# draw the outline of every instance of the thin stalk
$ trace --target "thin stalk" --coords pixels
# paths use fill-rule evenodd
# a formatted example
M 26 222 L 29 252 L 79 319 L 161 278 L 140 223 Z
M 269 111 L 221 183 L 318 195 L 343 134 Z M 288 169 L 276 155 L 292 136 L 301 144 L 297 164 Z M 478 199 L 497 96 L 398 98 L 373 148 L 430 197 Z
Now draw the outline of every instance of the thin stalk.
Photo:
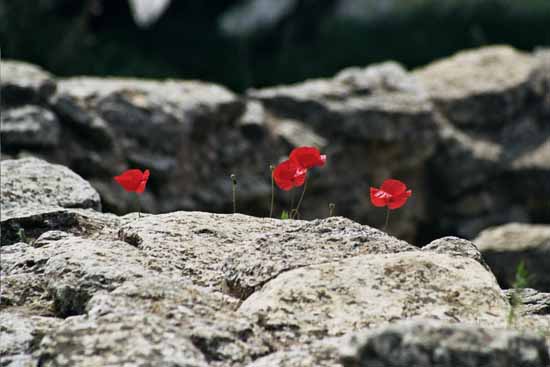
M 387 208 L 386 215 L 385 224 L 383 230 L 383 231 L 387 232 L 386 231 L 388 227 L 390 214 L 390 210 L 391 209 Z
M 235 174 L 231 174 L 230 176 L 232 183 L 232 193 L 233 209 L 233 213 L 235 213 L 237 212 L 236 193 L 237 181 L 236 176 Z
M 140 199 L 139 195 L 136 195 L 137 202 L 138 212 L 138 220 L 141 216 L 140 214 L 141 212 L 141 206 Z
M 307 187 L 307 173 L 304 182 L 303 190 L 299 200 L 297 206 L 295 210 L 297 216 L 299 213 L 299 209 L 302 203 Z M 291 217 L 292 219 L 292 216 Z
M 334 215 L 335 205 L 334 203 L 329 203 L 329 217 L 332 217 Z
M 289 212 L 289 219 L 292 219 L 293 205 L 294 207 L 295 191 L 293 190 L 291 190 L 290 206 L 289 209 L 288 214 Z
M 274 181 L 273 174 L 274 166 L 270 164 L 269 169 L 270 167 L 271 177 L 271 196 L 270 209 L 269 216 L 271 219 L 273 215 L 274 203 Z

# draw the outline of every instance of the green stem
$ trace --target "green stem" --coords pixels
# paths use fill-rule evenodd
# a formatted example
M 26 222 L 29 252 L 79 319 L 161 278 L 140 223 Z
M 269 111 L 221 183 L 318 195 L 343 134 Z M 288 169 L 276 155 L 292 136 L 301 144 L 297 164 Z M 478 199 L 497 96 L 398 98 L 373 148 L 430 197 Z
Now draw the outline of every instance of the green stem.
M 299 209 L 301 205 L 306 191 L 307 185 L 307 173 L 305 178 L 303 190 L 296 208 L 295 211 L 295 212 L 298 217 L 299 213 Z M 292 220 L 292 215 L 291 218 Z
M 386 231 L 388 227 L 390 214 L 390 210 L 388 207 L 387 209 L 385 223 L 383 230 L 383 231 L 387 232 Z
M 271 179 L 271 199 L 270 208 L 269 217 L 272 218 L 274 206 L 274 183 L 273 172 L 274 168 L 273 165 L 270 165 Z

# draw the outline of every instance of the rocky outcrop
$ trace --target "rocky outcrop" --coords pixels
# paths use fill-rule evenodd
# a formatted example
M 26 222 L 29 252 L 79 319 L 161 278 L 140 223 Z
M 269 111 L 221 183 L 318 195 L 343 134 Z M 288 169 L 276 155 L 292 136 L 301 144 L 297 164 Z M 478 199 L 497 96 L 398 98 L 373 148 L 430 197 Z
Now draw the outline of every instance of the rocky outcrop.
M 270 190 L 269 165 L 278 163 L 296 145 L 316 145 L 329 156 L 327 166 L 311 171 L 311 184 L 301 211 L 304 219 L 323 218 L 328 214 L 328 203 L 335 203 L 337 214 L 378 227 L 383 225 L 383 213 L 369 204 L 369 186 L 377 186 L 387 177 L 403 179 L 414 193 L 406 208 L 392 215 L 391 233 L 420 245 L 446 234 L 453 234 L 472 239 L 485 227 L 515 221 L 550 222 L 550 212 L 539 198 L 550 197 L 550 131 L 546 123 L 550 117 L 549 51 L 542 50 L 529 54 L 504 46 L 493 46 L 464 52 L 410 72 L 393 62 L 343 70 L 332 78 L 310 80 L 299 84 L 251 90 L 241 97 L 215 84 L 190 81 L 155 81 L 107 78 L 82 78 L 58 79 L 31 65 L 10 61 L 2 63 L 3 97 L 8 102 L 2 129 L 3 151 L 14 158 L 31 154 L 69 167 L 88 180 L 100 192 L 104 209 L 121 214 L 138 209 L 136 199 L 115 185 L 112 177 L 128 167 L 149 168 L 152 173 L 147 192 L 140 197 L 143 210 L 154 213 L 188 209 L 227 213 L 232 207 L 230 173 L 237 174 L 238 212 L 262 216 L 269 214 Z M 276 196 L 276 214 L 288 205 L 289 196 L 279 191 Z
M 548 351 L 540 338 L 522 335 L 512 331 L 504 330 L 488 330 L 472 325 L 450 325 L 439 322 L 421 320 L 423 321 L 404 322 L 385 328 L 353 336 L 349 346 L 343 354 L 343 365 L 347 367 L 368 366 L 389 366 L 433 367 L 478 366 L 498 367 L 529 366 L 533 367 L 550 365 Z
M 536 225 L 516 223 L 511 223 L 506 225 L 490 228 L 483 231 L 474 241 L 482 252 L 484 257 L 504 288 L 512 288 L 514 283 L 519 264 L 523 261 L 528 274 L 528 286 L 539 290 L 550 291 L 550 256 L 550 225 Z
M 421 249 L 375 229 L 341 217 L 304 221 L 197 212 L 116 216 L 87 208 L 64 208 L 58 199 L 68 194 L 69 183 L 77 194 L 87 183 L 66 168 L 57 185 L 51 186 L 50 197 L 42 203 L 33 190 L 23 190 L 11 203 L 11 216 L 1 218 L 2 232 L 12 233 L 2 238 L 2 294 L 0 298 L 1 318 L 2 363 L 8 366 L 175 365 L 225 367 L 296 366 L 332 366 L 364 360 L 382 361 L 387 335 L 402 335 L 389 358 L 398 358 L 420 348 L 419 361 L 431 355 L 469 362 L 466 366 L 480 366 L 481 355 L 492 362 L 499 352 L 501 365 L 547 363 L 550 340 L 545 294 L 522 294 L 525 311 L 515 313 L 514 324 L 509 324 L 510 304 L 473 243 L 454 237 L 442 238 Z M 43 172 L 55 173 L 57 167 L 34 159 L 3 161 L 15 173 L 34 163 L 34 175 L 14 175 L 12 181 L 1 178 L 2 192 L 11 192 L 14 178 L 24 188 L 36 183 L 36 177 L 51 178 Z M 377 348 L 349 354 L 348 341 L 351 336 Z M 392 323 L 429 318 L 413 328 Z M 423 337 L 409 343 L 411 333 Z M 507 325 L 517 331 L 493 329 Z M 17 238 L 12 228 L 24 229 Z M 457 335 L 445 340 L 440 335 Z M 475 328 L 465 326 L 473 321 Z

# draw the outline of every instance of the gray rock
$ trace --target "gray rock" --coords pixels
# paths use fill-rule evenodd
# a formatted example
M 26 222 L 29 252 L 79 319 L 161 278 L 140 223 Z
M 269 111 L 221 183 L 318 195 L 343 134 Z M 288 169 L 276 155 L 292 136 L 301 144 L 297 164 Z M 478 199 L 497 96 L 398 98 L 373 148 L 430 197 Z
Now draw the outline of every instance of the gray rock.
M 0 135 L 2 140 L 2 144 L 7 145 L 12 149 L 16 148 L 35 147 L 54 147 L 58 145 L 60 140 L 60 127 L 56 116 L 48 110 L 35 106 L 26 106 L 5 111 L 2 115 L 2 125 L 0 131 Z
M 503 324 L 509 308 L 508 302 L 502 295 L 493 275 L 478 262 L 466 257 L 450 256 L 431 252 L 413 251 L 404 253 L 380 255 L 367 255 L 305 267 L 285 272 L 269 282 L 243 302 L 239 309 L 241 313 L 261 315 L 270 327 L 298 338 L 308 335 L 323 336 L 336 336 L 363 328 L 371 328 L 392 321 L 420 317 L 426 317 L 457 322 L 474 322 L 488 325 Z
M 164 271 L 170 271 L 190 279 L 197 284 L 222 289 L 235 296 L 244 299 L 269 280 L 286 271 L 296 268 L 365 254 L 390 253 L 415 250 L 412 246 L 389 236 L 382 232 L 340 217 L 334 217 L 310 222 L 294 220 L 288 221 L 239 215 L 223 215 L 194 212 L 177 212 L 169 214 L 146 217 L 134 222 L 129 223 L 121 228 L 119 234 L 120 239 L 133 245 L 146 255 L 155 266 Z
M 124 242 L 116 241 L 93 240 L 70 236 L 62 236 L 57 240 L 46 241 L 47 234 L 36 241 L 38 248 L 23 243 L 13 244 L 2 257 L 3 304 L 14 306 L 26 306 L 41 314 L 52 314 L 62 317 L 83 313 L 88 300 L 99 290 L 111 290 L 129 279 L 140 278 L 150 273 L 145 260 L 138 250 Z M 52 237 L 59 238 L 56 232 Z
M 19 106 L 27 104 L 37 104 L 44 103 L 56 91 L 56 83 L 52 76 L 37 66 L 22 62 L 9 60 L 2 60 L 0 67 L 2 94 L 2 103 L 7 106 Z
M 465 257 L 470 258 L 478 262 L 490 272 L 490 269 L 483 259 L 481 253 L 475 244 L 467 240 L 452 236 L 448 236 L 432 241 L 427 246 L 422 247 L 422 251 L 426 251 L 449 255 L 452 256 Z
M 527 315 L 546 315 L 550 316 L 550 293 L 543 293 L 531 288 L 525 288 L 521 289 L 512 289 L 504 290 L 504 293 L 510 301 L 513 295 L 519 297 L 520 302 L 520 310 L 522 314 Z
M 516 270 L 520 262 L 524 261 L 526 269 L 530 275 L 529 286 L 542 291 L 550 291 L 550 257 L 550 226 L 544 225 L 535 225 L 515 223 L 511 223 L 506 225 L 490 228 L 483 231 L 474 241 L 479 248 L 503 288 L 512 288 L 515 277 Z
M 97 318 L 90 318 L 82 316 L 68 318 L 58 329 L 43 338 L 37 353 L 39 365 L 46 367 L 58 367 L 65 366 L 69 367 L 102 366 L 166 366 L 205 367 L 209 366 L 203 355 L 199 351 L 185 335 L 182 329 L 170 325 L 163 319 L 153 314 L 141 315 L 112 314 Z
M 180 337 L 191 341 L 195 347 L 201 351 L 212 366 L 242 365 L 252 360 L 271 352 L 275 344 L 269 334 L 262 330 L 255 320 L 239 314 L 235 311 L 238 306 L 237 300 L 205 288 L 194 286 L 188 281 L 182 281 L 180 277 L 172 279 L 161 276 L 156 276 L 127 282 L 110 293 L 98 293 L 88 302 L 87 316 L 100 319 L 108 315 L 154 315 L 162 319 L 163 323 L 180 330 Z
M 341 336 L 336 338 L 327 338 L 297 347 L 285 350 L 277 351 L 254 361 L 253 363 L 246 365 L 246 367 L 338 367 L 342 365 L 339 363 L 340 355 L 340 345 L 343 344 L 345 339 Z
M 9 367 L 29 367 L 37 365 L 37 360 L 32 354 L 35 350 L 43 336 L 60 324 L 62 320 L 54 318 L 26 315 L 19 311 L 11 309 L 7 310 L 3 309 L 0 315 L 0 340 L 3 340 L 0 344 L 0 353 L 2 366 Z
M 523 108 L 529 93 L 529 82 L 531 73 L 535 70 L 537 63 L 530 55 L 517 51 L 509 46 L 494 46 L 460 52 L 450 58 L 435 62 L 427 66 L 415 71 L 414 75 L 418 77 L 426 88 L 430 98 L 449 120 L 460 126 L 477 126 L 498 125 L 508 122 Z
M 111 214 L 103 214 L 90 209 L 68 209 L 33 206 L 22 208 L 16 208 L 10 211 L 11 217 L 0 220 L 1 238 L 2 247 L 19 242 L 23 242 L 32 243 L 36 240 L 43 234 L 50 231 L 61 231 L 70 233 L 81 237 L 93 239 L 116 239 L 116 233 L 119 226 L 132 219 L 137 218 L 137 214 L 130 214 L 125 217 L 117 217 Z
M 396 367 L 406 366 L 411 367 L 515 367 L 519 366 L 532 367 L 541 367 L 550 365 L 550 358 L 543 339 L 532 335 L 524 335 L 514 331 L 500 329 L 488 329 L 482 328 L 477 325 L 461 325 L 444 323 L 431 320 L 422 320 L 410 322 L 402 322 L 372 331 L 360 333 L 352 337 L 348 346 L 342 349 L 342 364 L 346 367 L 373 366 Z
M 6 160 L 1 162 L 2 179 L 1 184 L 2 206 L 2 222 L 17 216 L 16 212 L 25 208 L 35 207 L 46 208 L 89 208 L 100 210 L 101 204 L 99 195 L 85 180 L 67 168 L 59 165 L 54 165 L 38 159 L 27 158 L 16 160 Z

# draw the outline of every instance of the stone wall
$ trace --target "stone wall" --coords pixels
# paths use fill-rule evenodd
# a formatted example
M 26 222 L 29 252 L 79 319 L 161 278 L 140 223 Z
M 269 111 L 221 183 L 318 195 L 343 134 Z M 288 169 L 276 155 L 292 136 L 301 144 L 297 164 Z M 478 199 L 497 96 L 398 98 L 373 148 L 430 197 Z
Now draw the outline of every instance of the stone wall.
M 234 173 L 238 176 L 238 212 L 260 216 L 268 216 L 270 196 L 269 164 L 276 164 L 296 145 L 316 145 L 329 157 L 325 168 L 314 170 L 302 212 L 304 218 L 325 218 L 331 201 L 336 204 L 336 213 L 369 225 L 382 226 L 385 213 L 369 203 L 369 186 L 377 186 L 386 178 L 393 177 L 405 181 L 414 191 L 408 205 L 392 214 L 390 232 L 419 246 L 441 235 L 454 234 L 473 239 L 485 227 L 514 221 L 550 223 L 550 52 L 522 53 L 505 46 L 494 46 L 465 52 L 409 72 L 396 63 L 388 62 L 363 68 L 349 68 L 328 79 L 309 80 L 299 84 L 254 90 L 238 95 L 221 86 L 195 81 L 81 78 L 59 79 L 32 65 L 13 61 L 2 62 L 3 123 L 1 132 L 3 158 L 35 156 L 69 167 L 89 181 L 99 193 L 104 210 L 121 214 L 138 209 L 134 196 L 124 193 L 111 178 L 126 168 L 149 168 L 152 172 L 148 189 L 141 199 L 144 211 L 160 213 L 182 209 L 229 213 L 232 209 L 229 174 Z M 289 197 L 277 191 L 277 214 L 288 206 Z

